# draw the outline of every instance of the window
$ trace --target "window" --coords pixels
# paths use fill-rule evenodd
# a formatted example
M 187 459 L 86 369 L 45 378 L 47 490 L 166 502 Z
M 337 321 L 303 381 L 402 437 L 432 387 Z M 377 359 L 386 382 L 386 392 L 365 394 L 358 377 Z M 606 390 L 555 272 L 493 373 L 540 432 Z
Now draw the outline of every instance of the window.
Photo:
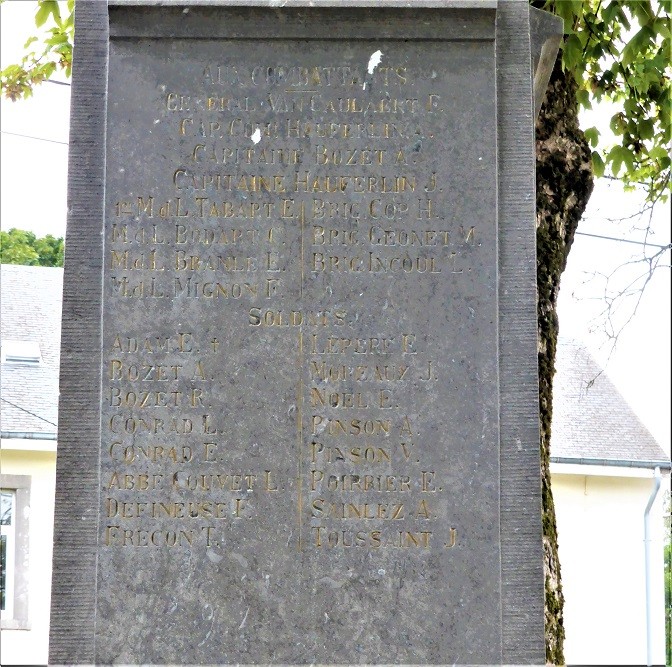
M 29 629 L 28 612 L 29 524 L 30 476 L 22 475 L 0 475 L 0 629 Z
M 15 567 L 14 561 L 15 547 L 15 492 L 8 490 L 0 489 L 0 607 L 3 617 L 12 618 L 13 614 Z
M 35 341 L 27 341 L 3 340 L 0 355 L 0 360 L 4 363 L 39 364 L 42 358 L 39 343 Z

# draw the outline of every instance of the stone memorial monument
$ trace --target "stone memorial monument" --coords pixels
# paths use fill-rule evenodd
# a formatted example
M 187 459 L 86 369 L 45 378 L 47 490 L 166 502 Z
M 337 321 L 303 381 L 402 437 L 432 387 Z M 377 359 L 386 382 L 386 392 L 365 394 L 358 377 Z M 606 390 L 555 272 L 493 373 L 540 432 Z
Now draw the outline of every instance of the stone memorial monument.
M 308 2 L 77 0 L 70 158 L 70 213 L 67 238 L 50 661 L 59 664 L 544 664 L 543 587 L 537 402 L 533 121 L 559 38 L 556 24 L 521 1 L 457 0 Z

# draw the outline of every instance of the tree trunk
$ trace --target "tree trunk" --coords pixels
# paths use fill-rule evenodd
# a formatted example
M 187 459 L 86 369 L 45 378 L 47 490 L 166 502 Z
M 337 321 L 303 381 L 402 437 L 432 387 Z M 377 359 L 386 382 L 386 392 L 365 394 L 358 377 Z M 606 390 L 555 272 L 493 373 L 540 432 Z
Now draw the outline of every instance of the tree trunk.
M 537 226 L 538 340 L 542 481 L 543 526 L 545 573 L 546 659 L 551 665 L 564 665 L 563 597 L 558 556 L 555 511 L 551 490 L 549 466 L 552 408 L 552 388 L 558 331 L 557 301 L 561 277 L 580 217 L 583 213 L 592 190 L 591 150 L 578 124 L 578 110 L 576 98 L 576 85 L 571 75 L 562 71 L 559 58 L 551 77 L 544 104 L 536 124 L 537 175 Z

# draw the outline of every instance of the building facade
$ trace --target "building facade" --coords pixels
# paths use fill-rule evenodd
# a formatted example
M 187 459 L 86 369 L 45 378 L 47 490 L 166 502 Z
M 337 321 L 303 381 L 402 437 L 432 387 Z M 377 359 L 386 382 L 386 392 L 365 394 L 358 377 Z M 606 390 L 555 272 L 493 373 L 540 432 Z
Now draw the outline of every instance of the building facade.
M 0 466 L 0 554 L 2 561 L 2 601 L 0 613 L 0 664 L 47 664 L 48 648 L 57 425 L 62 281 L 62 269 L 56 268 L 2 265 L 0 271 L 2 294 L 0 317 L 1 325 Z
M 664 521 L 665 493 L 669 488 L 670 460 L 597 364 L 580 345 L 561 340 L 557 352 L 551 449 L 551 478 L 556 511 L 560 561 L 564 596 L 565 658 L 568 665 L 665 665 L 664 551 L 665 535 Z M 650 594 L 647 632 L 646 555 L 644 539 L 645 510 L 657 486 L 658 490 L 648 515 L 649 531 L 649 568 Z M 656 483 L 656 468 L 662 478 Z

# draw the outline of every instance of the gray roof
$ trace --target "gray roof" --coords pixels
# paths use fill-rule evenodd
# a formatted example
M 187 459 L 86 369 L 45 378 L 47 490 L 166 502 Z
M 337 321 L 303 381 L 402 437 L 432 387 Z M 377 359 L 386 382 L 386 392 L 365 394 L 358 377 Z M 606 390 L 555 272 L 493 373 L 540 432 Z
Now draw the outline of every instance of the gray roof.
M 560 339 L 558 343 L 553 395 L 553 414 L 551 444 L 551 460 L 577 459 L 586 462 L 602 460 L 625 462 L 669 462 L 669 458 L 604 372 L 582 345 L 574 341 Z
M 18 433 L 55 434 L 57 430 L 59 357 L 60 353 L 61 311 L 63 272 L 61 268 L 37 267 L 2 264 L 0 268 L 1 301 L 0 306 L 1 341 L 33 341 L 39 344 L 42 359 L 39 364 L 10 362 L 2 363 L 0 370 L 1 379 L 0 426 L 2 433 Z
M 1 292 L 1 334 L 3 340 L 37 341 L 42 353 L 42 364 L 2 363 L 1 384 L 0 420 L 2 432 L 55 433 L 57 420 L 62 287 L 63 273 L 61 268 L 31 267 L 5 264 L 0 266 Z M 560 339 L 557 351 L 551 450 L 552 459 L 584 461 L 588 459 L 622 461 L 667 461 L 667 456 L 606 375 L 583 347 L 576 342 Z

